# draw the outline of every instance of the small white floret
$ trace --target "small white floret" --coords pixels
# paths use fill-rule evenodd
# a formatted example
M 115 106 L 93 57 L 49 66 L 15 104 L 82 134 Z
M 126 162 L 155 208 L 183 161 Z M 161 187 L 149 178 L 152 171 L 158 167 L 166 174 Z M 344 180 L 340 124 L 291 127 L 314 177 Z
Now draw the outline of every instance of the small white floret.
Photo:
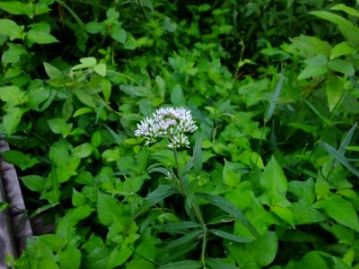
M 190 111 L 181 107 L 179 108 L 165 107 L 162 108 L 158 109 L 153 113 L 152 117 L 146 118 L 139 123 L 135 132 L 135 136 L 144 137 L 146 141 L 146 145 L 150 144 L 156 141 L 156 138 L 160 138 L 165 137 L 169 139 L 169 148 L 189 147 L 189 140 L 185 133 L 192 133 L 198 128 L 192 118 L 192 115 Z

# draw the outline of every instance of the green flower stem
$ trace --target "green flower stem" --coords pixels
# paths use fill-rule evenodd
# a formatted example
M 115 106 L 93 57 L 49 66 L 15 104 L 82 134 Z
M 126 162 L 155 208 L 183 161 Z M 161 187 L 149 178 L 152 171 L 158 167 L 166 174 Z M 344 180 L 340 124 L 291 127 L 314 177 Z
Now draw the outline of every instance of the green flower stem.
M 182 175 L 179 164 L 178 158 L 178 154 L 176 149 L 174 148 L 173 150 L 175 162 L 176 164 L 177 175 L 179 190 L 181 194 L 185 196 L 186 193 L 184 179 L 183 181 Z
M 63 1 L 59 0 L 55 0 L 58 4 L 64 7 L 72 16 L 83 29 L 85 29 L 85 25 L 79 16 Z
M 197 219 L 201 225 L 203 230 L 203 236 L 201 252 L 201 261 L 204 268 L 206 268 L 206 264 L 205 260 L 206 256 L 207 236 L 208 231 L 207 226 L 204 221 L 202 213 L 197 203 L 193 198 L 193 194 L 192 193 L 188 187 L 184 178 L 181 172 L 179 163 L 177 150 L 174 147 L 173 151 L 174 153 L 174 157 L 176 165 L 177 174 L 179 190 L 184 197 L 187 198 L 190 203 L 190 207 L 192 208 L 195 215 Z

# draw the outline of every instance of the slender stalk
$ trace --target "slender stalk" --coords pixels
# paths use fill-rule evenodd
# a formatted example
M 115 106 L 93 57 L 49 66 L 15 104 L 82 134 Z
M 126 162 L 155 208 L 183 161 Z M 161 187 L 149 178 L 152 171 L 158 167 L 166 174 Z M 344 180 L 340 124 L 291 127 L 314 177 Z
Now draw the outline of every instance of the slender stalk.
M 195 201 L 191 199 L 192 204 L 194 211 L 195 214 L 202 227 L 203 231 L 203 236 L 201 254 L 201 261 L 204 267 L 205 268 L 206 268 L 205 257 L 206 253 L 207 237 L 207 227 L 203 219 L 203 218 L 202 214 L 198 205 Z
M 85 25 L 81 19 L 67 4 L 63 1 L 59 0 L 55 0 L 55 1 L 66 9 L 77 22 L 83 29 L 85 29 Z
M 178 154 L 176 149 L 174 148 L 173 150 L 177 173 L 178 184 L 181 194 L 185 196 L 185 186 L 182 176 L 182 172 L 181 174 L 178 158 Z
M 205 267 L 206 269 L 206 264 L 205 260 L 206 256 L 207 236 L 208 230 L 207 232 L 207 227 L 205 223 L 200 209 L 197 203 L 192 199 L 192 195 L 187 185 L 186 184 L 180 169 L 177 150 L 174 148 L 173 150 L 177 173 L 178 184 L 180 191 L 183 196 L 188 198 L 191 204 L 191 208 L 193 208 L 193 211 L 197 219 L 201 225 L 203 230 L 203 236 L 201 252 L 201 261 L 204 269 Z

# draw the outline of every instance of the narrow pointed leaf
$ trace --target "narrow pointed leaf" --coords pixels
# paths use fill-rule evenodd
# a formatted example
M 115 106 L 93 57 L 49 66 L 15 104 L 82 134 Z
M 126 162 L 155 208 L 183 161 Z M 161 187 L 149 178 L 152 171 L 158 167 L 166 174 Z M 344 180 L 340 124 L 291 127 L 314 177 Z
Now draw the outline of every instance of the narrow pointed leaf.
M 153 192 L 149 193 L 145 199 L 149 202 L 149 204 L 153 205 L 170 196 L 174 194 L 175 192 L 175 191 L 172 186 L 166 185 L 159 185 Z
M 169 250 L 187 243 L 192 241 L 196 241 L 203 231 L 202 230 L 198 230 L 196 231 L 195 231 L 188 233 L 185 235 L 179 238 L 174 240 L 167 244 L 164 248 L 165 250 Z
M 348 160 L 334 148 L 328 144 L 324 142 L 325 143 L 321 143 L 322 147 L 336 160 L 344 166 L 355 175 L 358 177 L 359 177 L 359 170 L 352 166 Z
M 183 232 L 188 229 L 197 228 L 201 227 L 200 226 L 198 223 L 189 221 L 182 221 L 184 222 L 176 223 L 168 223 L 161 225 L 157 225 L 153 227 L 153 228 L 162 232 L 174 233 Z
M 259 237 L 259 234 L 257 230 L 243 214 L 239 209 L 222 197 L 210 194 L 204 193 L 198 193 L 197 196 L 220 208 L 224 211 L 238 219 L 255 237 Z
M 273 94 L 272 97 L 269 102 L 269 107 L 265 115 L 265 120 L 266 122 L 270 120 L 275 111 L 276 106 L 278 102 L 278 99 L 282 91 L 286 77 L 284 76 L 284 72 L 282 69 L 282 71 L 279 75 L 279 79 L 277 83 Z
M 160 269 L 198 269 L 202 268 L 202 264 L 197 261 L 186 260 L 184 261 L 176 262 L 163 265 L 158 268 Z
M 241 243 L 246 243 L 251 242 L 254 240 L 251 238 L 241 237 L 224 231 L 216 229 L 209 229 L 208 231 L 215 235 L 224 239 L 226 239 L 234 242 Z
M 339 154 L 345 155 L 344 154 L 346 149 L 349 145 L 352 139 L 354 133 L 357 127 L 358 123 L 356 121 L 354 124 L 348 132 L 341 143 L 341 144 L 338 150 Z

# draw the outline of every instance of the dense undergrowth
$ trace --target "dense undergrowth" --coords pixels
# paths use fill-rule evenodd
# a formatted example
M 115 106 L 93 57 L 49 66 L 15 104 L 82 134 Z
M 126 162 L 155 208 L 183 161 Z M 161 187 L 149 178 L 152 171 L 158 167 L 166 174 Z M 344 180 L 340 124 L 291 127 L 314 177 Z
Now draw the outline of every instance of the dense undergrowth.
M 217 269 L 254 268 L 359 268 L 359 244 L 358 147 L 359 83 L 357 73 L 359 66 L 359 9 L 355 1 L 323 0 L 186 1 L 138 0 L 129 1 L 101 0 L 40 0 L 36 1 L 0 1 L 1 88 L 0 97 L 2 108 L 1 135 L 10 143 L 12 150 L 4 154 L 5 159 L 15 164 L 22 182 L 28 213 L 36 233 L 19 259 L 8 258 L 9 267 L 38 269 L 67 268 L 185 269 L 206 268 Z M 191 147 L 172 152 L 165 139 L 147 147 L 134 133 L 138 123 L 163 106 L 184 107 L 191 111 L 198 128 L 191 138 Z M 186 187 L 180 190 L 174 182 L 182 182 Z

